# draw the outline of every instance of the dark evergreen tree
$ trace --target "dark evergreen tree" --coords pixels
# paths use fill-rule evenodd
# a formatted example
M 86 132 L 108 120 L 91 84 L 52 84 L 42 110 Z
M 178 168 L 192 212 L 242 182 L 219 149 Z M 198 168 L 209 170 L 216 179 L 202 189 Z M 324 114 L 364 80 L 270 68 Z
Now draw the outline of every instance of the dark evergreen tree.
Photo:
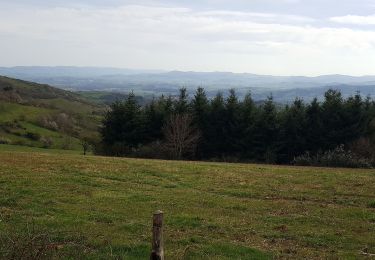
M 241 115 L 240 106 L 237 96 L 234 89 L 231 89 L 225 103 L 225 113 L 224 135 L 225 136 L 224 143 L 224 148 L 223 152 L 230 157 L 237 156 L 241 150 L 241 140 L 242 136 L 240 120 L 241 120 L 240 115 Z
M 171 95 L 170 94 L 166 100 L 165 99 L 164 108 L 163 106 L 164 110 L 165 116 L 167 116 L 173 113 L 173 109 L 174 105 L 173 100 Z
M 206 126 L 208 117 L 209 107 L 209 102 L 205 92 L 203 88 L 199 87 L 197 90 L 191 103 L 192 114 L 194 119 L 194 122 L 199 129 L 202 130 Z
M 345 123 L 343 137 L 343 142 L 345 143 L 350 142 L 358 138 L 364 134 L 366 126 L 365 117 L 365 110 L 364 103 L 360 94 L 356 92 L 356 95 L 349 97 L 344 103 L 345 109 L 345 113 L 344 117 Z
M 306 126 L 305 133 L 306 145 L 305 149 L 311 153 L 314 154 L 321 150 L 321 144 L 324 138 L 324 130 L 322 118 L 322 110 L 321 106 L 315 97 L 312 102 L 307 106 L 306 111 L 306 117 L 305 122 Z
M 177 114 L 184 114 L 189 112 L 189 105 L 187 89 L 185 88 L 181 88 L 179 92 L 178 100 L 175 103 L 174 112 Z
M 364 135 L 368 136 L 373 142 L 374 144 L 375 142 L 375 102 L 371 100 L 371 99 L 368 95 L 367 98 L 365 100 L 363 105 L 364 109 L 364 117 L 365 117 L 363 121 L 364 127 Z
M 321 149 L 325 150 L 332 149 L 336 147 L 341 144 L 345 144 L 345 128 L 346 124 L 345 113 L 342 95 L 340 91 L 329 89 L 325 94 L 325 99 L 322 105 L 322 120 L 324 128 L 323 135 L 323 139 L 321 145 Z
M 305 107 L 303 101 L 297 98 L 290 107 L 288 106 L 282 111 L 281 116 L 281 121 L 279 143 L 279 161 L 284 163 L 288 163 L 293 160 L 294 156 L 303 154 L 306 150 L 306 126 L 305 122 L 306 118 L 305 113 Z
M 104 144 L 108 147 L 112 147 L 116 154 L 120 155 L 129 149 L 136 147 L 144 142 L 145 140 L 144 122 L 140 107 L 137 103 L 134 93 L 130 93 L 126 101 L 118 101 L 111 105 L 111 109 L 105 116 L 101 130 L 102 139 Z
M 197 151 L 196 153 L 198 157 L 203 158 L 207 151 L 209 144 L 207 141 L 208 139 L 208 132 L 209 106 L 209 102 L 205 92 L 203 88 L 199 87 L 197 90 L 191 103 L 191 107 L 193 119 L 193 122 L 200 132 L 201 136 L 200 141 L 198 144 Z
M 277 154 L 279 129 L 279 125 L 277 111 L 271 95 L 262 106 L 255 120 L 254 128 L 254 148 L 256 156 L 256 159 L 271 163 L 277 162 Z
M 165 111 L 164 110 L 164 103 L 165 101 L 163 96 L 158 102 L 153 99 L 150 104 L 146 105 L 144 109 L 145 125 L 145 138 L 148 142 L 152 142 L 156 140 L 161 140 L 163 136 L 162 132 L 162 128 L 164 124 L 165 120 L 164 115 Z
M 245 159 L 250 159 L 254 158 L 254 129 L 255 120 L 258 110 L 252 98 L 251 93 L 247 93 L 240 107 L 241 111 L 240 116 L 241 143 L 242 144 L 241 151 L 241 156 Z
M 224 141 L 226 137 L 224 131 L 225 123 L 226 125 L 225 118 L 225 104 L 223 96 L 221 93 L 218 93 L 211 102 L 211 107 L 209 115 L 208 123 L 208 135 L 207 135 L 209 146 L 208 157 L 214 158 L 220 158 L 224 156 L 223 151 L 225 151 L 225 145 Z

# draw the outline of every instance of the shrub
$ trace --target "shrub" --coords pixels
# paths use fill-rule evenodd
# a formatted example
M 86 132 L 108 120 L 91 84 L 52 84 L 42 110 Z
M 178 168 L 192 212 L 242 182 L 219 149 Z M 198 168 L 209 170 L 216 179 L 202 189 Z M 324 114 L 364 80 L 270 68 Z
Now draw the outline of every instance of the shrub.
M 372 168 L 372 164 L 370 160 L 359 156 L 355 154 L 349 150 L 344 150 L 344 145 L 340 145 L 334 149 L 322 153 L 320 152 L 315 155 L 316 156 L 311 156 L 308 152 L 300 156 L 296 157 L 293 161 L 293 165 L 308 166 L 336 167 L 361 168 Z
M 21 121 L 25 121 L 26 120 L 26 116 L 23 114 L 19 116 L 18 120 Z
M 42 136 L 38 133 L 27 132 L 25 135 L 25 137 L 29 138 L 30 139 L 35 141 L 39 141 L 41 137 Z
M 74 132 L 75 128 L 75 121 L 70 115 L 63 113 L 61 113 L 55 116 L 55 121 L 57 124 L 59 129 L 65 133 L 72 134 L 78 134 Z
M 53 140 L 49 137 L 41 137 L 40 141 L 41 141 L 43 149 L 44 148 L 50 148 L 53 144 Z
M 54 115 L 50 116 L 42 116 L 38 118 L 37 123 L 40 126 L 54 131 L 58 131 L 59 130 L 65 133 L 72 134 L 70 135 L 77 134 L 75 130 L 75 126 L 76 122 L 75 122 L 74 118 L 69 115 L 64 113 Z
M 160 142 L 158 140 L 147 145 L 140 146 L 139 148 L 133 150 L 133 152 L 131 153 L 131 157 L 132 156 L 140 158 L 161 159 L 168 159 L 168 154 L 164 147 L 164 145 Z
M 374 142 L 369 139 L 371 138 L 367 138 L 363 137 L 358 139 L 357 140 L 350 144 L 350 150 L 360 157 L 369 159 L 370 160 L 373 162 L 375 162 L 375 151 Z
M 72 145 L 74 143 L 72 143 L 73 141 L 71 137 L 67 136 L 63 139 L 63 142 L 61 148 L 64 150 L 68 150 L 72 149 Z
M 95 134 L 85 132 L 81 132 L 79 136 L 81 148 L 83 149 L 83 154 L 85 155 L 88 151 L 92 151 L 95 152 L 95 147 L 100 141 L 99 136 Z
M 10 121 L 4 122 L 0 124 L 0 128 L 8 133 L 10 133 L 12 130 L 17 129 L 21 129 L 22 127 L 18 122 L 17 120 L 12 120 L 14 121 Z
M 59 128 L 57 124 L 54 120 L 49 117 L 45 116 L 43 116 L 39 118 L 37 123 L 38 123 L 39 126 L 55 131 L 57 131 Z
M 131 152 L 131 148 L 124 143 L 117 142 L 111 146 L 110 145 L 111 152 L 110 150 L 110 155 L 121 156 L 125 156 L 130 154 Z M 109 148 L 106 145 L 104 146 L 107 148 Z M 107 149 L 106 154 L 108 151 Z
M 11 86 L 6 86 L 2 88 L 4 89 L 3 90 L 7 92 L 8 91 L 12 91 L 13 89 L 13 87 Z
M 26 144 L 27 143 L 23 140 L 18 140 L 14 141 L 10 144 L 16 145 L 25 146 Z
M 368 208 L 375 208 L 375 200 L 373 200 L 368 203 Z
M 4 104 L 0 103 L 0 112 L 5 112 L 6 110 L 6 108 Z
M 7 138 L 3 137 L 0 136 L 0 144 L 10 144 L 11 142 L 11 140 Z

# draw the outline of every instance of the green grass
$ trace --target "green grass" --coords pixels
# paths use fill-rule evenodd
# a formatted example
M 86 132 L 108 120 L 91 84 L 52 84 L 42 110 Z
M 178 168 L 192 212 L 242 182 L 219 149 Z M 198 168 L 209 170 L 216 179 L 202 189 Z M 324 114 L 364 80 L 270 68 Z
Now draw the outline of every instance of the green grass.
M 50 148 L 55 149 L 60 149 L 66 146 L 70 150 L 80 150 L 81 148 L 79 139 L 70 136 L 64 133 L 50 130 L 39 126 L 35 123 L 36 119 L 33 116 L 33 107 L 28 107 L 22 110 L 20 110 L 20 114 L 24 115 L 21 120 L 20 117 L 16 116 L 18 109 L 14 109 L 22 106 L 14 104 L 10 104 L 13 109 L 9 110 L 13 113 L 8 114 L 5 116 L 0 113 L 0 139 L 5 139 L 9 140 L 13 144 L 21 144 L 25 146 L 39 147 L 43 147 L 42 141 L 38 140 L 34 140 L 27 138 L 26 133 L 32 133 L 40 135 L 42 137 L 47 137 L 52 139 L 52 144 Z M 10 133 L 6 132 L 1 129 L 1 123 L 8 122 L 15 122 L 12 120 L 16 120 L 18 127 L 13 128 Z M 32 114 L 21 111 L 30 110 Z M 67 142 L 69 145 L 67 146 Z
M 30 121 L 34 121 L 38 118 L 45 115 L 49 115 L 56 111 L 54 111 L 49 109 L 30 106 L 27 106 L 14 103 L 11 103 L 0 101 L 0 123 L 8 122 L 17 119 L 23 118 Z
M 165 247 L 167 259 L 259 259 L 282 258 L 356 259 L 361 257 L 361 252 L 375 253 L 375 210 L 372 206 L 375 199 L 375 170 L 338 169 L 236 164 L 165 161 L 98 157 L 61 153 L 57 151 L 17 148 L 0 145 L 0 234 L 7 236 L 21 234 L 31 224 L 51 236 L 51 240 L 58 245 L 57 253 L 60 257 L 100 259 L 108 258 L 147 259 L 150 253 L 151 217 L 154 211 L 160 209 L 165 212 Z
M 43 100 L 41 99 L 37 100 L 38 103 L 50 106 L 54 109 L 61 111 L 65 111 L 65 112 L 70 114 L 89 115 L 93 110 L 97 109 L 92 105 L 88 103 L 84 103 L 82 102 L 69 100 L 61 98 L 56 98 L 54 99 L 47 99 Z
M 52 143 L 51 148 L 56 149 L 67 147 L 67 149 L 80 150 L 81 147 L 79 139 L 61 131 L 54 131 L 38 126 L 38 119 L 46 116 L 50 116 L 62 113 L 70 113 L 74 114 L 74 123 L 77 128 L 81 129 L 81 133 L 87 133 L 87 135 L 95 135 L 100 121 L 100 116 L 94 115 L 90 115 L 89 106 L 82 103 L 59 99 L 52 99 L 41 101 L 40 104 L 49 104 L 55 108 L 43 108 L 12 103 L 5 102 L 0 100 L 0 140 L 6 139 L 13 144 L 21 144 L 25 146 L 43 147 L 43 143 L 39 140 L 32 140 L 26 137 L 26 133 L 31 133 L 38 134 L 42 137 L 47 137 L 52 139 Z M 6 132 L 2 126 L 9 124 L 17 125 L 17 127 L 11 127 L 7 126 L 6 128 L 11 130 L 10 132 Z
M 78 139 L 86 136 L 95 137 L 102 118 L 104 107 L 93 103 L 83 98 L 78 94 L 66 91 L 49 86 L 0 76 L 0 143 L 8 143 L 27 146 L 43 147 L 47 144 L 46 140 L 52 140 L 51 148 L 75 149 L 77 150 L 81 149 L 80 143 Z M 64 113 L 66 121 L 59 120 Z M 41 139 L 29 137 L 33 135 L 42 137 Z M 47 121 L 53 124 L 40 123 Z

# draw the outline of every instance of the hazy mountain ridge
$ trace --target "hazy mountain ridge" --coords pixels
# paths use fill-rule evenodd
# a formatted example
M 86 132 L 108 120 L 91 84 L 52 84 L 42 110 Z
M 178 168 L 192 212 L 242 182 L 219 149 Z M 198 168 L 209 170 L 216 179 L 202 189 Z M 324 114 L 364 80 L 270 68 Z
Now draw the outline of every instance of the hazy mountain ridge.
M 331 87 L 341 90 L 347 96 L 359 91 L 364 95 L 374 95 L 375 76 L 364 76 L 358 77 L 343 75 L 326 75 L 314 77 L 298 76 L 281 76 L 259 75 L 248 73 L 214 72 L 192 72 L 172 71 L 168 72 L 160 71 L 122 69 L 116 68 L 82 67 L 22 67 L 0 68 L 0 75 L 9 76 L 55 86 L 65 89 L 76 91 L 104 91 L 127 92 L 134 90 L 137 94 L 146 95 L 175 94 L 180 87 L 185 87 L 192 93 L 198 85 L 204 87 L 210 96 L 214 95 L 218 91 L 225 91 L 231 88 L 235 88 L 241 96 L 250 90 L 254 94 L 255 99 L 263 99 L 272 93 L 277 101 L 287 101 L 297 96 L 307 99 L 314 97 L 321 97 L 325 90 Z

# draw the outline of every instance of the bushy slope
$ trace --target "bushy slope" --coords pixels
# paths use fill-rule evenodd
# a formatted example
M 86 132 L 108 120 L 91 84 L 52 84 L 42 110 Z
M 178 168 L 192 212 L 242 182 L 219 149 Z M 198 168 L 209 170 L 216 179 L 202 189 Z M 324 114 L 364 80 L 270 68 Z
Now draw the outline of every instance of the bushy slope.
M 184 162 L 111 158 L 32 152 L 8 152 L 6 147 L 0 145 L 0 184 L 0 237 L 22 237 L 16 243 L 21 244 L 28 241 L 22 234 L 34 227 L 34 234 L 49 234 L 51 245 L 58 245 L 55 253 L 63 257 L 73 259 L 148 259 L 150 251 L 151 229 L 151 216 L 154 211 L 160 209 L 165 212 L 165 245 L 167 259 L 267 259 L 271 255 L 278 259 L 359 259 L 365 254 L 375 254 L 375 197 L 374 192 L 375 170 L 362 170 L 232 164 Z
M 18 96 L 20 103 L 29 102 L 33 101 L 33 100 L 61 98 L 66 99 L 71 101 L 75 101 L 80 100 L 79 96 L 73 93 L 56 88 L 49 86 L 50 85 L 39 84 L 31 82 L 0 76 L 0 99 L 8 101 L 13 96 Z
M 0 76 L 0 143 L 5 143 L 54 148 L 75 149 L 79 149 L 79 138 L 88 135 L 95 135 L 100 119 L 100 114 L 103 109 L 97 105 L 92 104 L 74 93 L 48 86 Z

